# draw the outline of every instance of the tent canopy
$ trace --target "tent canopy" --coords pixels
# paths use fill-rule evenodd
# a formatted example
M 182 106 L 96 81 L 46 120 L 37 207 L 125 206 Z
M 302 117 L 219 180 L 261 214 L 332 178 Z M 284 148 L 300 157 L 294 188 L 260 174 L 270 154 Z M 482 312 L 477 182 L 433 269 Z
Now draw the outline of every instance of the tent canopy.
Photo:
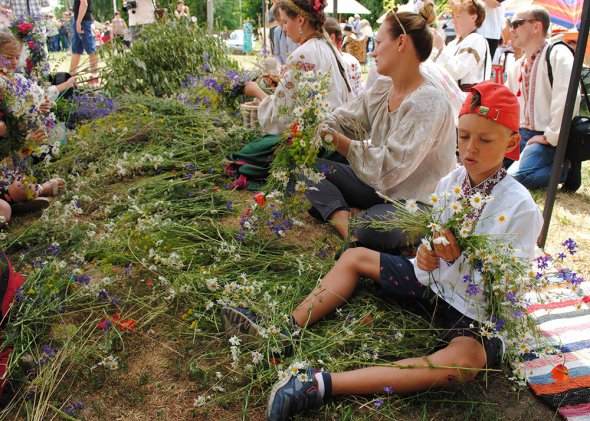
M 338 0 L 337 5 L 337 9 L 338 14 L 370 14 L 371 12 L 361 4 L 355 0 Z M 328 0 L 326 8 L 324 9 L 326 13 L 332 13 L 334 8 L 334 0 Z
M 506 16 L 512 16 L 514 12 L 521 7 L 533 4 L 545 7 L 549 13 L 552 24 L 553 23 L 568 29 L 574 27 L 579 28 L 580 26 L 583 0 L 507 0 L 505 3 L 507 9 Z

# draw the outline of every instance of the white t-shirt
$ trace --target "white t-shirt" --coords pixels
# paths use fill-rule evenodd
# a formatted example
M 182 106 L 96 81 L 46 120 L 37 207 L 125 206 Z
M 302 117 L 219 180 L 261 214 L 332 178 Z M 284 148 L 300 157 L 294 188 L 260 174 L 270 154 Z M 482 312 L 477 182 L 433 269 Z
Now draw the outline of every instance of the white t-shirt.
M 531 261 L 534 257 L 536 242 L 542 226 L 542 217 L 540 212 L 527 189 L 508 174 L 492 189 L 493 200 L 486 204 L 475 228 L 475 233 L 498 235 L 498 239 L 515 247 L 517 257 Z M 436 293 L 456 309 L 468 317 L 481 322 L 486 321 L 486 310 L 488 302 L 483 292 L 482 277 L 477 271 L 472 278 L 477 285 L 480 292 L 472 297 L 467 294 L 468 283 L 463 281 L 463 276 L 471 274 L 465 257 L 462 255 L 452 264 L 440 259 L 440 267 L 431 272 L 427 272 L 419 269 L 415 258 L 413 261 L 416 277 L 421 284 L 429 286 Z M 439 194 L 451 191 L 454 185 L 461 185 L 467 173 L 463 166 L 453 171 L 438 183 L 435 192 Z M 506 221 L 502 223 L 497 223 L 497 217 L 501 214 L 506 215 Z M 442 220 L 447 221 L 449 217 L 449 212 L 443 213 Z
M 481 27 L 476 31 L 486 38 L 499 40 L 501 37 L 501 32 L 505 25 L 505 7 L 502 3 L 500 6 L 495 8 L 491 8 L 485 5 L 485 18 Z

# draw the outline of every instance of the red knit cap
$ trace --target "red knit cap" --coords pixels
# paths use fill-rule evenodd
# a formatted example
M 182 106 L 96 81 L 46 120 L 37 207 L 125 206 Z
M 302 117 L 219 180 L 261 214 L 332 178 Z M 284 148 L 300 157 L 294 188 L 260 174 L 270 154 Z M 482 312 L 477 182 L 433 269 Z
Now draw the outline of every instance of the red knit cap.
M 472 87 L 465 100 L 459 113 L 459 117 L 465 114 L 476 114 L 495 122 L 501 124 L 515 132 L 519 132 L 520 120 L 520 109 L 518 99 L 506 86 L 496 83 L 488 81 L 484 81 Z M 478 92 L 481 98 L 481 105 L 471 109 L 471 104 L 474 90 Z

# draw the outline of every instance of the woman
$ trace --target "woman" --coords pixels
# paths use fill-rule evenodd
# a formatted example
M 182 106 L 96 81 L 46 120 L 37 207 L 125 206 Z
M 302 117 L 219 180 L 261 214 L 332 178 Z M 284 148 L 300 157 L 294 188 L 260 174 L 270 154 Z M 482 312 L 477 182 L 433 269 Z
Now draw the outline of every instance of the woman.
M 351 208 L 365 209 L 364 219 L 387 217 L 395 210 L 391 204 L 387 204 L 378 192 L 397 200 L 416 198 L 426 204 L 439 179 L 449 173 L 455 166 L 456 136 L 452 109 L 445 91 L 435 79 L 420 70 L 420 63 L 428 59 L 432 49 L 432 35 L 428 24 L 435 20 L 433 3 L 429 2 L 424 4 L 419 14 L 406 12 L 389 14 L 375 38 L 376 43 L 373 55 L 378 73 L 389 78 L 379 78 L 369 90 L 336 110 L 326 122 L 328 128 L 322 133 L 351 164 L 347 165 L 319 159 L 318 166 L 327 170 L 326 178 L 305 194 L 312 203 L 312 215 L 332 223 L 344 239 L 349 239 L 349 220 Z M 395 253 L 407 243 L 400 231 L 381 233 L 367 228 L 359 228 L 354 232 L 359 241 L 367 247 Z
M 459 0 L 451 4 L 452 18 L 455 29 L 456 38 L 446 46 L 442 37 L 437 31 L 435 34 L 434 47 L 439 51 L 433 59 L 452 75 L 463 92 L 469 92 L 470 88 L 476 84 L 485 80 L 489 80 L 491 75 L 492 61 L 487 40 L 475 31 L 482 25 L 485 18 L 485 9 L 483 5 L 475 0 Z
M 281 115 L 280 109 L 289 104 L 292 93 L 297 89 L 299 71 L 312 71 L 319 75 L 329 75 L 330 79 L 328 93 L 325 99 L 331 109 L 338 107 L 353 97 L 352 88 L 346 72 L 346 66 L 337 50 L 323 34 L 323 25 L 326 19 L 323 10 L 326 4 L 324 0 L 318 0 L 314 3 L 304 0 L 281 0 L 278 4 L 284 33 L 294 42 L 301 45 L 286 59 L 285 74 L 278 81 L 274 94 L 268 96 L 256 82 L 248 82 L 243 89 L 245 95 L 257 98 L 260 102 L 258 110 L 259 123 L 267 135 L 247 145 L 240 152 L 229 154 L 230 163 L 226 172 L 232 175 L 238 175 L 238 179 L 231 186 L 235 188 L 256 188 L 260 186 L 247 179 L 248 174 L 240 174 L 240 163 L 252 163 L 268 174 L 273 152 L 282 134 L 294 123 Z
M 353 91 L 355 95 L 360 94 L 363 89 L 362 72 L 361 66 L 359 62 L 355 57 L 348 53 L 342 52 L 341 48 L 343 41 L 343 35 L 342 30 L 335 18 L 328 18 L 323 27 L 333 43 L 338 49 L 346 66 L 347 74 Z
M 323 25 L 326 19 L 323 11 L 324 1 L 322 1 L 321 6 L 314 10 L 314 4 L 304 0 L 281 0 L 278 5 L 280 12 L 280 18 L 283 23 L 283 30 L 289 38 L 300 45 L 288 58 L 286 64 L 286 73 L 278 85 L 274 95 L 268 95 L 254 82 L 247 83 L 243 91 L 246 95 L 255 97 L 261 100 L 258 111 L 258 116 L 262 129 L 269 134 L 280 134 L 287 130 L 291 122 L 285 121 L 279 117 L 279 107 L 288 104 L 291 92 L 297 87 L 293 77 L 293 71 L 312 70 L 318 74 L 330 73 L 331 84 L 326 100 L 333 109 L 343 104 L 352 97 L 351 88 L 341 56 L 323 35 Z

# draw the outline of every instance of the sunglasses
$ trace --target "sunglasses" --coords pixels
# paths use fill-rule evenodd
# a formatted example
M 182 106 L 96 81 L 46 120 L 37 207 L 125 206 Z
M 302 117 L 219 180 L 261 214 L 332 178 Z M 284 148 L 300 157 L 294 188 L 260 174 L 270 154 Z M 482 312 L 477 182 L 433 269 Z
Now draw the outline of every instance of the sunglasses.
M 398 16 L 397 15 L 398 7 L 394 7 L 387 15 L 386 18 L 390 18 L 392 15 L 396 20 L 397 22 L 400 26 L 402 30 L 404 35 L 407 35 L 407 33 Z
M 516 29 L 520 26 L 527 22 L 531 23 L 536 22 L 538 22 L 538 20 L 522 19 L 518 19 L 511 21 L 509 25 L 511 29 Z

